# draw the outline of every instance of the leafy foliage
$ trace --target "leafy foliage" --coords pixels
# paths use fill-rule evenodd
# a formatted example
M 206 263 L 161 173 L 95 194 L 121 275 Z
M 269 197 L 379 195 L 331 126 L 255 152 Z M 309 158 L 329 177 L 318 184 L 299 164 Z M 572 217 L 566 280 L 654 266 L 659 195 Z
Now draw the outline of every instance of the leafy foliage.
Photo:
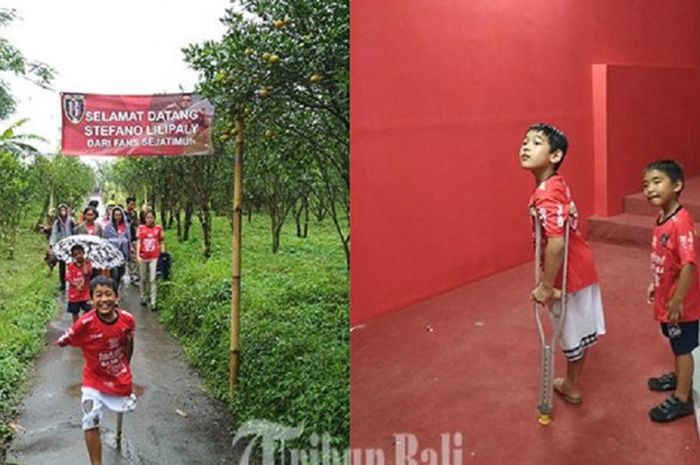
M 197 247 L 202 235 L 194 235 L 189 243 L 167 242 L 176 261 L 173 266 L 173 280 L 161 285 L 161 314 L 165 325 L 179 337 L 189 358 L 205 379 L 213 395 L 230 402 L 239 424 L 249 419 L 265 419 L 291 426 L 305 426 L 307 432 L 329 432 L 336 447 L 347 447 L 349 439 L 349 382 L 348 277 L 341 252 L 335 244 L 333 226 L 327 222 L 315 225 L 318 233 L 306 240 L 296 237 L 289 227 L 282 230 L 287 246 L 274 255 L 270 253 L 266 237 L 267 222 L 264 216 L 254 215 L 251 222 L 244 222 L 244 238 L 241 321 L 241 370 L 235 398 L 228 398 L 229 333 L 231 284 L 230 237 L 223 217 L 214 222 L 213 253 L 209 261 L 202 260 Z
M 50 84 L 54 77 L 55 71 L 50 67 L 40 62 L 27 59 L 22 53 L 7 40 L 0 36 L 0 71 L 3 71 L 27 78 L 39 86 L 46 87 Z M 12 95 L 9 85 L 4 81 L 0 79 L 0 119 L 3 119 L 10 115 L 15 109 L 15 101 Z M 17 12 L 13 9 L 0 8 L 0 27 L 6 26 L 18 18 Z
M 45 239 L 37 234 L 24 234 L 18 237 L 17 258 L 13 261 L 0 256 L 0 460 L 2 460 L 5 441 L 10 437 L 12 430 L 9 426 L 9 422 L 16 412 L 16 407 L 21 399 L 23 391 L 21 387 L 33 358 L 43 345 L 43 337 L 48 321 L 55 315 L 56 305 L 53 299 L 54 282 L 45 271 L 42 256 Z

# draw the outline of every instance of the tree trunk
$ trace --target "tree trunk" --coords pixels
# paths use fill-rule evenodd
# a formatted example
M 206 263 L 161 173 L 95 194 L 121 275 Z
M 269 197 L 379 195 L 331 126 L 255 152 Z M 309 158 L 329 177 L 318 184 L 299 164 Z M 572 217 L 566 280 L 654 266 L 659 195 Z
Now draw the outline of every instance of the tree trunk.
M 301 221 L 301 217 L 303 210 L 304 205 L 303 204 L 303 199 L 300 203 L 298 210 L 296 207 L 296 204 L 293 208 L 293 211 L 295 219 L 296 229 L 296 236 L 300 238 L 304 237 L 303 236 L 303 233 Z
M 188 202 L 185 208 L 184 228 L 183 232 L 183 236 L 182 241 L 188 241 L 189 237 L 190 229 L 192 224 L 193 206 L 192 204 Z
M 309 214 L 309 206 L 308 197 L 304 197 L 303 201 L 304 213 L 303 238 L 307 238 L 308 236 Z
M 182 232 L 181 213 L 181 209 L 177 208 L 174 216 L 176 223 L 178 240 L 182 240 Z
M 160 207 L 160 215 L 161 223 L 164 229 L 166 227 L 167 213 L 168 209 L 167 208 L 166 202 L 164 197 L 161 198 Z
M 45 222 L 49 207 L 50 199 L 51 198 L 47 197 L 44 202 L 41 212 L 36 223 L 36 226 L 38 226 L 45 223 L 43 222 Z
M 198 216 L 202 227 L 204 242 L 204 257 L 208 259 L 211 257 L 211 231 L 212 227 L 211 222 L 211 211 L 207 209 L 200 209 Z
M 280 245 L 280 236 L 281 226 L 279 226 L 278 212 L 276 206 L 270 206 L 271 231 L 272 237 L 272 253 L 276 253 L 279 249 Z

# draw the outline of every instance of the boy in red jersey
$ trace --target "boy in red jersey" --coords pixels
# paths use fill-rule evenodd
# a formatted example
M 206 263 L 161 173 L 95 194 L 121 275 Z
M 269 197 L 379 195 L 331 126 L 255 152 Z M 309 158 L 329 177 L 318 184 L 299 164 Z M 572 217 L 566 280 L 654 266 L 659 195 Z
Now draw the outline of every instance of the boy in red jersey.
M 649 411 L 651 420 L 657 422 L 669 422 L 694 412 L 691 388 L 694 366 L 692 352 L 698 345 L 698 321 L 700 317 L 700 289 L 698 283 L 697 259 L 694 222 L 689 213 L 679 202 L 679 197 L 684 185 L 684 175 L 681 166 L 672 160 L 661 160 L 647 165 L 644 171 L 643 188 L 648 201 L 662 210 L 653 231 L 651 257 L 652 281 L 647 290 L 647 302 L 654 304 L 655 319 L 660 322 L 662 333 L 668 338 L 675 357 L 675 373 L 669 373 L 648 380 L 648 387 L 655 391 L 674 390 L 671 396 Z
M 555 288 L 561 288 L 561 270 L 564 258 L 564 227 L 568 220 L 570 227 L 567 275 L 567 309 L 560 338 L 560 344 L 567 359 L 566 377 L 554 379 L 554 390 L 568 402 L 576 405 L 582 401 L 580 379 L 587 348 L 597 342 L 599 336 L 605 334 L 603 308 L 591 249 L 578 231 L 576 217 L 568 185 L 558 171 L 568 148 L 567 138 L 560 130 L 548 124 L 539 123 L 528 128 L 519 153 L 521 166 L 533 174 L 536 187 L 530 199 L 529 206 L 542 226 L 543 240 L 542 266 L 543 270 L 540 280 L 531 292 L 531 299 L 538 303 L 550 305 L 553 312 L 560 312 L 560 302 L 555 301 Z
M 103 405 L 114 412 L 132 411 L 135 407 L 135 397 L 132 393 L 132 375 L 129 362 L 133 353 L 135 322 L 131 314 L 117 307 L 118 299 L 118 286 L 111 278 L 104 276 L 97 276 L 90 283 L 90 294 L 94 310 L 84 315 L 54 343 L 60 347 L 69 346 L 81 347 L 85 361 L 83 369 L 82 402 L 83 419 L 82 424 L 91 465 L 101 465 L 101 454 L 102 450 L 99 427 L 101 421 Z
M 90 260 L 85 260 L 84 249 L 81 245 L 75 244 L 71 249 L 72 262 L 67 264 L 66 273 L 66 281 L 68 288 L 67 311 L 72 314 L 73 323 L 77 322 L 80 311 L 86 312 L 91 309 L 90 302 L 90 293 L 89 286 L 92 270 L 92 266 Z

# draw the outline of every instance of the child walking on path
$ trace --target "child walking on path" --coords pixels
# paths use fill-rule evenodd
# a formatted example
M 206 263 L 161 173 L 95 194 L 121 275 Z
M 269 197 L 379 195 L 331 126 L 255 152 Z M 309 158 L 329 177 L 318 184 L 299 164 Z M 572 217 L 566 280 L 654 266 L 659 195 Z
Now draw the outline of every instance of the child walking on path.
M 566 377 L 554 379 L 554 390 L 566 401 L 573 404 L 581 403 L 583 398 L 580 383 L 581 374 L 588 347 L 596 343 L 599 336 L 605 334 L 603 308 L 591 249 L 578 231 L 572 200 L 568 185 L 558 171 L 568 149 L 568 140 L 560 130 L 548 124 L 539 123 L 528 128 L 519 153 L 521 166 L 533 174 L 536 187 L 530 199 L 529 208 L 537 214 L 535 220 L 541 223 L 543 235 L 543 251 L 541 261 L 543 270 L 540 280 L 531 293 L 531 299 L 541 304 L 551 305 L 551 312 L 560 312 L 560 302 L 554 300 L 556 288 L 561 289 L 561 270 L 564 259 L 564 228 L 568 221 L 570 229 L 567 275 L 567 310 L 562 329 L 560 344 L 567 359 Z
M 63 347 L 68 345 L 81 348 L 84 358 L 82 392 L 82 427 L 91 465 L 102 465 L 102 447 L 99 427 L 102 419 L 102 408 L 106 407 L 114 412 L 126 412 L 134 410 L 136 400 L 132 392 L 132 375 L 130 365 L 134 347 L 135 320 L 131 314 L 117 307 L 119 298 L 117 284 L 109 277 L 99 276 L 90 281 L 90 296 L 95 309 L 84 315 L 73 324 L 54 344 Z
M 68 286 L 67 311 L 72 314 L 73 324 L 78 320 L 80 311 L 86 312 L 91 309 L 89 285 L 92 272 L 92 266 L 90 261 L 85 259 L 84 249 L 81 245 L 77 244 L 71 248 L 72 262 L 67 264 L 66 280 Z
M 647 290 L 647 303 L 653 303 L 655 319 L 660 322 L 662 333 L 668 338 L 675 357 L 675 371 L 648 380 L 648 387 L 654 391 L 673 391 L 672 395 L 648 412 L 651 420 L 657 422 L 669 422 L 694 412 L 691 388 L 694 366 L 692 352 L 698 345 L 698 321 L 700 317 L 700 288 L 698 284 L 697 259 L 694 224 L 690 214 L 678 201 L 684 186 L 684 174 L 681 166 L 673 160 L 661 160 L 647 165 L 644 171 L 643 186 L 648 202 L 662 209 L 653 232 L 651 250 L 651 262 L 652 280 Z
M 155 224 L 155 219 L 154 212 L 147 211 L 144 218 L 146 224 L 138 225 L 137 236 L 137 259 L 139 264 L 140 278 L 140 287 L 141 305 L 147 305 L 147 292 L 150 291 L 150 300 L 151 310 L 156 311 L 156 299 L 157 295 L 156 278 L 157 264 L 161 251 L 164 251 L 164 238 L 161 226 Z

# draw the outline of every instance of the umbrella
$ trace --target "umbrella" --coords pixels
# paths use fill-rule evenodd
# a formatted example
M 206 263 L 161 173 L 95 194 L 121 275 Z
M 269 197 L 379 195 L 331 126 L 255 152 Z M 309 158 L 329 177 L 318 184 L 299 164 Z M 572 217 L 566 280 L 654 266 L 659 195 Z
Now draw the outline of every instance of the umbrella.
M 93 235 L 72 235 L 61 240 L 53 246 L 53 251 L 59 260 L 67 262 L 72 261 L 71 253 L 71 249 L 74 245 L 79 244 L 84 248 L 86 258 L 91 261 L 95 268 L 104 269 L 111 269 L 125 264 L 125 258 L 119 250 L 112 244 L 106 240 Z

